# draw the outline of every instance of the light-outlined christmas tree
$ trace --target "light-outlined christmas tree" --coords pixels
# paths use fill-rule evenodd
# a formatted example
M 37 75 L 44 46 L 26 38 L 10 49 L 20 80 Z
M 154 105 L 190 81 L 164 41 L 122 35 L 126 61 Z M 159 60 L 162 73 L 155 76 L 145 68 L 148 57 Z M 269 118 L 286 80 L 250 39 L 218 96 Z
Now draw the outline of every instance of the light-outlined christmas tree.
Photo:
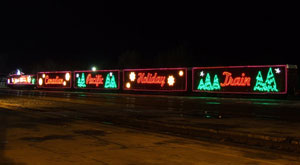
M 110 74 L 107 74 L 105 82 L 105 84 L 104 88 L 117 88 L 117 85 L 115 80 L 115 76 L 114 75 L 109 73 Z
M 201 79 L 197 89 L 200 90 L 205 90 L 205 86 L 202 78 Z
M 208 72 L 205 79 L 205 90 L 212 90 L 212 87 L 210 75 Z
M 272 71 L 272 67 L 271 69 L 270 67 L 268 72 L 266 82 L 265 80 L 266 90 L 269 92 L 278 92 L 276 81 L 274 75 Z
M 77 83 L 78 87 L 85 88 L 86 86 L 85 74 L 83 72 L 80 79 L 80 76 L 77 81 Z
M 261 72 L 262 71 L 259 71 L 257 76 L 256 79 L 256 85 L 254 87 L 254 91 L 264 91 L 265 85 Z
M 212 85 L 213 89 L 214 90 L 220 90 L 220 85 L 219 80 L 217 75 L 215 75 L 214 78 L 213 87 Z
M 214 77 L 214 81 L 212 86 L 210 75 L 211 74 L 207 73 L 205 79 L 205 83 L 201 77 L 201 80 L 200 81 L 197 89 L 200 90 L 205 90 L 209 91 L 216 90 L 220 90 L 220 85 L 219 80 L 216 74 Z
M 273 73 L 272 68 L 269 68 L 269 69 L 266 80 L 264 83 L 262 76 L 261 71 L 259 71 L 257 76 L 256 79 L 256 84 L 253 89 L 254 91 L 267 92 L 278 92 L 277 86 L 274 74 Z

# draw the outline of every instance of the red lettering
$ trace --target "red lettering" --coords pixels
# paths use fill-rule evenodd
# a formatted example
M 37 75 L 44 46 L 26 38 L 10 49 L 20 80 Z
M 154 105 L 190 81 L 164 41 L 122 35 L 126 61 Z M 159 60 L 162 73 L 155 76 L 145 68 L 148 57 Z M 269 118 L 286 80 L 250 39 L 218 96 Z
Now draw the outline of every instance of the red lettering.
M 241 81 L 241 77 L 236 77 L 233 82 L 232 85 L 233 86 L 239 86 Z
M 137 82 L 138 84 L 141 83 L 142 80 L 145 74 L 146 73 L 138 73 L 139 79 L 138 77 Z
M 103 84 L 103 78 L 101 74 L 95 75 L 97 76 L 93 78 L 91 74 L 88 74 L 87 78 L 86 79 L 86 84 L 92 84 L 96 85 L 97 88 L 99 85 L 99 84 Z
M 250 77 L 246 77 L 244 81 L 244 83 L 246 86 L 250 86 L 251 77 L 250 79 Z
M 138 77 L 137 82 L 139 84 L 160 84 L 162 88 L 165 84 L 166 76 L 157 76 L 157 73 L 154 73 L 154 76 L 152 73 L 148 73 L 147 72 L 147 76 L 145 76 L 146 73 L 138 73 Z
M 225 79 L 224 83 L 219 84 L 222 86 L 220 87 L 223 87 L 230 85 L 229 84 L 229 79 L 230 77 L 232 79 L 231 75 L 233 75 L 229 72 L 222 72 L 224 73 L 222 74 L 226 76 Z
M 65 80 L 58 77 L 60 76 L 56 76 L 56 78 L 54 79 L 50 79 L 48 75 L 46 75 L 45 79 L 45 83 L 46 85 L 51 84 L 58 85 L 62 85 L 64 81 Z
M 224 71 L 226 72 L 223 72 L 223 75 L 226 76 L 224 82 L 220 84 L 222 86 L 220 87 L 233 86 L 250 86 L 251 84 L 250 85 L 251 80 L 251 77 L 245 77 L 245 73 L 242 73 L 241 77 L 238 77 L 232 78 L 232 73 L 228 72 Z

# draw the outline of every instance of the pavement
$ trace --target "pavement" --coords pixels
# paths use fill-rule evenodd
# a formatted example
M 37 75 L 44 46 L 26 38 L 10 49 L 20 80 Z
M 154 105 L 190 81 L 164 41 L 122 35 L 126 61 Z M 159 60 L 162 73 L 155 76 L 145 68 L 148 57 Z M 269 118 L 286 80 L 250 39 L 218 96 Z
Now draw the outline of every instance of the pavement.
M 138 129 L 121 127 L 107 123 L 101 123 L 88 120 L 67 120 L 62 116 L 54 116 L 48 113 L 40 113 L 19 111 L 4 108 L 0 108 L 0 164 L 9 165 L 49 165 L 56 164 L 60 165 L 77 164 L 101 165 L 114 164 L 126 164 L 130 165 L 147 164 L 151 165 L 156 164 L 172 165 L 177 164 L 215 164 L 246 164 L 265 165 L 300 164 L 300 159 L 299 154 L 268 150 L 262 150 L 258 148 L 251 148 L 204 141 L 158 133 Z
M 13 94 L 14 99 L 7 95 L 2 95 L 0 102 L 0 108 L 9 109 L 15 111 L 42 113 L 47 114 L 53 117 L 57 116 L 65 118 L 67 120 L 75 120 L 95 122 L 118 127 L 150 132 L 202 141 L 212 141 L 219 144 L 232 145 L 232 144 L 264 149 L 265 150 L 273 150 L 296 154 L 300 153 L 300 124 L 299 120 L 300 100 L 295 99 L 291 100 L 269 99 L 251 99 L 188 97 L 164 96 L 153 96 L 139 95 L 117 94 L 77 93 L 71 93 L 52 92 L 51 97 L 47 92 L 37 93 L 27 93 L 23 91 L 22 94 Z

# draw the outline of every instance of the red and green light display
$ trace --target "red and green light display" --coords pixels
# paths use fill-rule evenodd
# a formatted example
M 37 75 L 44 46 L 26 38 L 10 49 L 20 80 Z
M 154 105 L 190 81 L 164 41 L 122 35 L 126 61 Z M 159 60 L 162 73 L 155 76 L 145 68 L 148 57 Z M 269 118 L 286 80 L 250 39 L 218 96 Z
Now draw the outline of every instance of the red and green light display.
M 7 80 L 7 85 L 35 85 L 36 83 L 36 76 L 34 75 L 14 75 L 10 76 Z
M 187 69 L 185 68 L 160 68 L 156 69 L 127 69 L 123 70 L 123 88 L 124 90 L 145 91 L 164 91 L 168 92 L 185 91 L 187 90 Z
M 287 65 L 271 65 L 269 66 L 240 66 L 218 67 L 195 67 L 192 69 L 193 79 L 193 91 L 196 92 L 222 93 L 230 93 L 253 94 L 287 94 Z
M 57 72 L 39 72 L 37 75 L 37 87 L 40 88 L 71 88 L 72 86 L 72 72 L 70 71 L 59 71 Z
M 118 70 L 100 70 L 96 71 L 75 71 L 74 74 L 74 88 L 79 89 L 96 89 L 111 90 L 115 90 L 119 89 L 119 75 L 120 71 Z

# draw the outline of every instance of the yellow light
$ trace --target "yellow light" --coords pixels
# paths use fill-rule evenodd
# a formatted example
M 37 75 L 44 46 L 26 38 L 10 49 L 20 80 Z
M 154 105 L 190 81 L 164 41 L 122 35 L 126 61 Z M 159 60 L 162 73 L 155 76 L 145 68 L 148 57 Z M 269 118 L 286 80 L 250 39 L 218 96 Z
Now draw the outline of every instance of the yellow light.
M 127 84 L 126 82 L 126 88 L 130 88 L 131 86 L 132 85 L 128 82 Z
M 43 79 L 41 78 L 39 78 L 39 85 L 42 86 L 43 84 Z
M 21 79 L 20 78 L 16 78 L 15 80 L 14 78 L 14 84 L 15 84 L 19 83 Z
M 66 73 L 65 77 L 66 81 L 69 81 L 70 79 L 70 73 Z
M 43 74 L 42 77 L 45 78 L 45 74 Z
M 131 81 L 135 81 L 136 77 L 136 74 L 133 72 L 131 72 L 129 76 L 129 77 Z
M 179 72 L 179 76 L 183 76 L 184 74 L 184 73 L 181 69 Z
M 67 84 L 65 80 L 63 83 L 63 86 L 66 86 Z
M 168 77 L 168 82 L 169 86 L 173 86 L 175 84 L 175 80 L 174 75 L 173 77 L 172 75 Z

